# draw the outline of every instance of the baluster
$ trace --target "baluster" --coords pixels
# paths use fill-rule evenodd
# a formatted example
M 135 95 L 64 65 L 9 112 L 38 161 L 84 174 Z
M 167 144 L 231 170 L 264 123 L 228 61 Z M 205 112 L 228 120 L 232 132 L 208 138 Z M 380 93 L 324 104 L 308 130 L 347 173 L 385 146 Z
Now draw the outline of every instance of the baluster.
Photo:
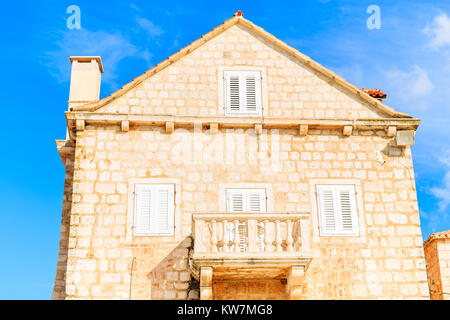
M 223 234 L 222 238 L 223 244 L 223 251 L 225 252 L 229 252 L 229 235 L 228 231 L 229 225 L 228 227 L 228 222 L 227 220 L 223 220 Z
M 275 241 L 276 251 L 278 252 L 282 251 L 281 241 L 282 243 L 281 237 L 281 233 L 280 220 L 276 220 L 275 222 L 276 234 Z
M 299 222 L 300 228 L 301 248 L 302 251 L 305 252 L 310 252 L 311 248 L 310 246 L 310 242 L 309 233 L 310 233 L 309 222 L 307 219 L 303 218 L 301 218 Z
M 289 218 L 287 221 L 287 235 L 286 239 L 287 249 L 288 252 L 292 252 L 294 251 L 293 244 L 292 227 L 293 229 L 292 222 Z
M 233 242 L 234 252 L 238 252 L 240 251 L 239 244 L 239 231 L 238 229 L 239 225 L 239 221 L 237 220 L 235 220 L 233 221 L 234 225 L 234 231 Z
M 216 220 L 212 220 L 211 224 L 212 224 L 211 236 L 211 240 L 212 250 L 214 252 L 218 252 L 217 243 L 217 227 Z
M 204 252 L 206 251 L 203 240 L 204 225 L 204 221 L 199 218 L 195 220 L 194 225 L 195 230 L 194 247 L 195 252 Z
M 247 232 L 248 236 L 247 249 L 248 252 L 257 252 L 258 250 L 258 241 L 257 224 L 257 220 L 253 219 L 248 219 L 247 222 Z
M 265 252 L 269 252 L 273 251 L 271 240 L 271 237 L 269 231 L 269 222 L 268 220 L 264 220 L 264 240 L 265 246 L 264 250 Z

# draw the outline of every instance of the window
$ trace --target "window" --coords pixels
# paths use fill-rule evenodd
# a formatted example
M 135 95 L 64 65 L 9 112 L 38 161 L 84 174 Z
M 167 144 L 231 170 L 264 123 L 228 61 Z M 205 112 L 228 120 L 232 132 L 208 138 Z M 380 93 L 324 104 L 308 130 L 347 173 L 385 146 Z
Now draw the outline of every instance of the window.
M 227 189 L 227 211 L 235 213 L 242 212 L 248 213 L 249 212 L 266 212 L 266 200 L 265 189 Z
M 134 235 L 139 236 L 148 236 L 152 235 L 159 236 L 169 236 L 174 234 L 174 184 L 135 184 L 135 190 Z
M 261 98 L 261 72 L 257 71 L 224 71 L 225 97 L 225 110 L 227 115 L 262 115 Z
M 356 198 L 355 187 L 352 185 L 317 185 L 317 192 L 319 219 L 320 235 L 327 236 L 359 236 L 358 218 L 356 204 Z
M 227 211 L 231 213 L 253 213 L 251 212 L 260 213 L 266 212 L 266 194 L 265 189 L 227 189 Z M 238 225 L 240 249 L 241 252 L 245 251 L 247 242 L 247 237 L 248 235 L 246 223 L 240 223 Z M 259 250 L 263 252 L 264 246 L 264 227 L 263 223 L 258 223 L 257 229 L 259 241 Z M 228 238 L 233 240 L 234 234 L 234 226 L 231 222 L 227 226 Z

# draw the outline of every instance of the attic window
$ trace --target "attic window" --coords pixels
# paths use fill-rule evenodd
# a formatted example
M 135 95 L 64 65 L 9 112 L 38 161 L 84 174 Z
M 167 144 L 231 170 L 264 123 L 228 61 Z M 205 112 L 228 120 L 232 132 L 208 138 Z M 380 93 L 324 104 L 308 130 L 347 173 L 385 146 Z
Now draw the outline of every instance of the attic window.
M 224 71 L 225 99 L 225 115 L 262 115 L 261 98 L 261 73 L 258 71 Z

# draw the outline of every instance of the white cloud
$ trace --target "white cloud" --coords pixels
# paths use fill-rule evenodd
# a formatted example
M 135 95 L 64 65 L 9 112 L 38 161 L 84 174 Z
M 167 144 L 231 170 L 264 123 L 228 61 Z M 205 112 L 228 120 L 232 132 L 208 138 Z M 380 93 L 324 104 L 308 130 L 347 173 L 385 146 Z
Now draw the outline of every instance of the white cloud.
M 450 45 L 450 18 L 444 12 L 434 18 L 432 22 L 427 24 L 423 31 L 425 34 L 431 38 L 428 44 L 432 49 L 437 50 Z
M 430 190 L 433 195 L 437 198 L 439 199 L 439 210 L 442 211 L 446 209 L 450 203 L 450 171 L 448 172 L 447 172 L 444 178 L 444 186 L 441 188 L 431 188 Z
M 429 108 L 426 102 L 419 99 L 426 96 L 433 91 L 434 86 L 428 75 L 427 71 L 416 65 L 414 65 L 411 71 L 402 71 L 398 70 L 385 72 L 386 77 L 390 82 L 390 87 L 394 89 L 392 93 L 398 96 L 402 101 L 413 101 L 416 109 L 424 110 Z
M 443 187 L 441 188 L 435 187 L 430 189 L 431 194 L 432 194 L 437 198 L 439 199 L 439 203 L 438 203 L 440 211 L 444 211 L 450 204 L 450 149 L 443 153 L 445 154 L 439 158 L 439 161 L 444 165 L 448 167 L 449 169 L 445 175 L 443 182 Z
M 70 77 L 70 67 L 69 56 L 88 55 L 101 56 L 105 72 L 102 76 L 102 83 L 106 83 L 113 87 L 116 85 L 114 81 L 117 77 L 117 70 L 119 62 L 128 57 L 132 57 L 145 59 L 148 63 L 151 55 L 147 50 L 141 50 L 118 32 L 112 33 L 104 31 L 90 31 L 84 28 L 79 30 L 69 30 L 62 32 L 58 35 L 60 39 L 56 43 L 56 48 L 54 51 L 46 52 L 44 57 L 42 63 L 48 67 L 50 73 L 60 82 L 68 81 Z
M 153 23 L 153 22 L 149 20 L 144 18 L 138 17 L 136 20 L 139 26 L 148 33 L 151 37 L 158 36 L 162 35 L 164 32 L 164 30 L 158 26 Z

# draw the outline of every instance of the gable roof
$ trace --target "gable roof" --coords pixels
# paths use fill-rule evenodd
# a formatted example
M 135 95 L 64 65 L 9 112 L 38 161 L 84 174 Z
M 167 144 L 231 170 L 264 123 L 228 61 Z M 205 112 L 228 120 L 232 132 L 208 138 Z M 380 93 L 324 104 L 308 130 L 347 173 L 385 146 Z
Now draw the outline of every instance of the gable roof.
M 244 18 L 242 13 L 239 10 L 234 16 L 201 37 L 197 40 L 191 43 L 144 73 L 108 96 L 100 100 L 83 105 L 69 108 L 70 111 L 95 111 L 122 96 L 146 80 L 201 46 L 213 38 L 237 24 L 243 25 L 274 45 L 286 52 L 290 56 L 296 59 L 304 65 L 328 78 L 339 86 L 356 95 L 373 108 L 394 118 L 411 118 L 413 117 L 405 113 L 399 112 L 388 106 L 364 91 L 351 84 L 344 79 L 300 52 L 296 49 L 288 45 L 252 22 Z

